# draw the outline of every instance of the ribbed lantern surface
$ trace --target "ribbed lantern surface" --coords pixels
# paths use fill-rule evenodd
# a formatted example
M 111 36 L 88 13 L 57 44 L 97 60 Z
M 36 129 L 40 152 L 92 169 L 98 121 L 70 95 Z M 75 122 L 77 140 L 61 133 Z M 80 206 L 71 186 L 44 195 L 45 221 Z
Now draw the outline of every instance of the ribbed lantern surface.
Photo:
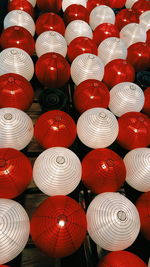
M 128 47 L 133 44 L 139 42 L 145 42 L 146 40 L 146 30 L 144 26 L 140 24 L 136 23 L 130 23 L 128 24 L 121 29 L 120 34 L 120 38 L 124 41 L 127 46 Z
M 85 0 L 62 0 L 62 7 L 63 13 L 67 8 L 68 7 L 73 4 L 76 4 L 81 5 L 85 7 L 86 7 L 87 1 Z
M 89 23 L 93 31 L 94 29 L 95 31 L 95 28 L 99 25 L 103 23 L 110 23 L 115 24 L 115 14 L 111 8 L 105 5 L 99 5 L 101 6 L 97 6 L 91 11 L 89 19 Z

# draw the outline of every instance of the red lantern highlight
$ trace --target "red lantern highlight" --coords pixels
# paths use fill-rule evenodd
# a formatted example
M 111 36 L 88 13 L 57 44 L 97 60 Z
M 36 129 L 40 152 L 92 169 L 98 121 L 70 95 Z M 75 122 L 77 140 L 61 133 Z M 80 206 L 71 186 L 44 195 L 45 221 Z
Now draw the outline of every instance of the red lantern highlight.
M 135 11 L 131 9 L 123 9 L 119 11 L 116 15 L 116 19 L 115 23 L 119 31 L 125 26 L 130 23 L 139 23 L 139 14 Z
M 144 90 L 145 101 L 143 109 L 143 112 L 149 116 L 150 116 L 150 87 L 146 88 L 145 92 Z
M 71 21 L 76 20 L 83 20 L 88 23 L 89 23 L 89 13 L 88 11 L 84 6 L 76 4 L 71 4 L 73 5 L 68 6 L 65 11 L 63 17 L 64 20 L 66 24 L 69 24 Z
M 98 47 L 100 43 L 107 38 L 112 37 L 118 37 L 119 39 L 119 32 L 118 28 L 114 25 L 110 23 L 103 23 L 99 25 L 98 25 L 94 31 L 93 34 L 93 40 L 97 45 Z
M 139 0 L 133 4 L 132 9 L 133 10 L 134 10 L 140 15 L 144 12 L 150 10 L 150 1 L 144 0 Z
M 8 2 L 8 12 L 12 11 L 13 10 L 21 10 L 26 12 L 31 16 L 34 18 L 34 9 L 30 2 L 26 0 L 12 0 Z

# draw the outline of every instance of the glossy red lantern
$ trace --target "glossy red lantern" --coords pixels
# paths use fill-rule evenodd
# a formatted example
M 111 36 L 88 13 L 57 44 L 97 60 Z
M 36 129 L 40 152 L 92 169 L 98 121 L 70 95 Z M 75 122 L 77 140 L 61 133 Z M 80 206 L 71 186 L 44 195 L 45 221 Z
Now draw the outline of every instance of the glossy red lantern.
M 105 66 L 104 71 L 104 75 L 103 82 L 110 88 L 111 88 L 117 84 L 123 82 L 133 82 L 135 78 L 135 71 L 132 65 L 125 60 L 123 59 L 116 59 L 114 60 L 113 60 L 106 65 Z
M 93 9 L 97 6 L 102 5 L 108 5 L 108 0 L 88 0 L 87 3 L 87 8 L 90 13 L 92 10 Z
M 30 16 L 34 17 L 34 9 L 30 2 L 26 0 L 12 0 L 8 2 L 8 12 L 12 11 L 13 10 L 21 10 L 27 12 Z
M 149 116 L 150 116 L 150 87 L 146 88 L 145 92 L 144 90 L 145 101 L 144 106 L 142 111 Z
M 53 88 L 58 88 L 63 86 L 68 82 L 70 75 L 70 66 L 68 62 L 63 56 L 59 54 L 54 52 L 50 52 L 43 55 L 37 60 L 35 67 L 35 72 L 38 79 L 42 84 L 48 87 Z
M 40 116 L 37 121 L 35 125 L 35 129 L 34 133 L 35 137 L 40 144 L 45 148 L 56 147 L 54 146 L 66 147 L 70 147 L 74 141 L 76 137 L 76 126 L 74 121 L 70 115 L 65 112 L 58 110 L 53 110 L 45 113 Z
M 150 47 L 150 30 L 147 31 L 147 37 L 146 42 Z
M 144 12 L 150 10 L 150 1 L 148 0 L 138 0 L 137 3 L 136 1 L 132 7 L 132 10 L 134 10 L 140 15 Z
M 22 49 L 28 53 L 29 55 L 33 55 L 33 54 L 35 50 L 35 42 L 32 36 L 29 31 L 28 31 L 24 28 L 20 26 L 11 26 L 3 31 L 1 35 L 1 45 L 2 49 L 4 49 L 14 47 Z
M 57 13 L 59 12 L 62 6 L 62 0 L 37 0 L 36 2 L 39 9 L 42 10 L 46 10 Z
M 123 115 L 118 119 L 119 127 L 119 133 L 117 139 L 118 143 L 124 148 L 128 150 L 134 149 L 135 148 L 146 147 L 150 145 L 150 118 L 147 116 L 139 112 L 128 112 Z
M 86 233 L 87 225 L 85 213 L 81 206 L 73 199 L 67 196 L 57 196 L 59 195 L 47 198 L 36 210 L 33 214 L 31 221 L 31 235 L 33 240 L 38 248 L 51 257 L 57 257 L 61 258 L 69 255 L 73 253 L 80 247 L 84 240 Z
M 139 14 L 135 11 L 131 9 L 123 9 L 119 11 L 116 15 L 116 19 L 115 23 L 119 31 L 126 25 L 130 23 L 139 23 Z
M 120 1 L 116 0 L 108 0 L 108 6 L 110 6 L 112 8 L 123 8 L 126 2 L 126 0 L 118 0 Z
M 76 4 L 71 4 L 73 5 L 68 6 L 65 11 L 63 17 L 64 20 L 66 24 L 69 24 L 71 21 L 76 20 L 83 20 L 88 23 L 89 21 L 89 12 L 84 6 Z
M 96 27 L 96 28 L 93 33 L 93 40 L 97 45 L 98 47 L 100 43 L 107 38 L 112 37 L 118 37 L 119 39 L 119 32 L 118 28 L 114 25 L 110 23 L 103 23 Z

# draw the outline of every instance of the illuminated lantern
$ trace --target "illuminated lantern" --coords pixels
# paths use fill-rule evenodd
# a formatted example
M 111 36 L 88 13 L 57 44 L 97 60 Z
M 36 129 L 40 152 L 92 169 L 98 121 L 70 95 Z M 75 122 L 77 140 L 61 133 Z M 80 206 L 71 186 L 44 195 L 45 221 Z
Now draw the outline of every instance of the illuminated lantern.
M 45 148 L 48 148 L 58 146 L 63 147 L 67 147 L 71 146 L 74 141 L 76 137 L 76 126 L 73 119 L 65 112 L 58 110 L 53 110 L 45 113 L 40 116 L 37 121 L 35 125 L 35 137 L 40 144 Z
M 34 92 L 32 87 L 30 83 L 23 77 L 17 74 L 12 73 L 8 73 L 0 76 L 0 108 L 8 107 L 12 107 L 17 108 L 23 110 L 27 110 L 31 105 L 33 101 L 34 96 Z
M 144 12 L 140 15 L 139 19 L 141 25 L 142 24 L 146 29 L 146 31 L 150 30 L 150 10 Z
M 139 0 L 126 0 L 125 7 L 128 8 L 132 8 L 132 6 L 135 5 L 133 4 Z
M 0 148 L 14 148 L 18 150 L 21 150 L 27 146 L 31 140 L 33 136 L 33 124 L 31 118 L 24 112 L 18 109 L 14 108 L 1 108 L 0 111 Z
M 116 117 L 108 110 L 104 108 L 93 108 L 84 112 L 79 118 L 77 122 L 77 133 L 79 138 L 83 144 L 91 148 L 103 148 L 107 147 L 113 143 L 116 139 L 118 134 L 118 123 Z
M 67 8 L 71 5 L 76 4 L 81 5 L 85 7 L 86 7 L 86 0 L 62 0 L 62 8 L 63 12 L 65 12 Z
M 50 52 L 54 52 L 59 54 L 65 57 L 67 53 L 67 44 L 65 39 L 60 33 L 53 31 L 46 31 L 39 35 L 39 36 L 36 40 L 35 47 L 36 53 L 38 57 L 42 56 L 42 55 Z
M 33 55 L 33 54 L 35 50 L 35 42 L 31 34 L 25 28 L 18 26 L 13 26 L 4 30 L 1 35 L 1 41 L 0 46 L 1 44 L 2 49 L 10 48 L 14 47 L 22 49 L 28 53 L 29 55 Z
M 35 67 L 35 72 L 38 79 L 42 84 L 48 87 L 53 88 L 58 88 L 64 86 L 68 81 L 70 77 L 70 66 L 66 59 L 61 55 L 57 53 L 53 52 L 49 53 L 47 53 L 41 56 L 37 61 Z
M 150 47 L 150 30 L 147 31 L 147 37 L 146 42 Z
M 146 88 L 145 92 L 144 90 L 145 101 L 143 109 L 143 112 L 149 116 L 150 116 L 150 87 Z
M 138 13 L 134 11 L 131 9 L 123 9 L 121 10 L 116 14 L 116 18 L 115 23 L 119 31 L 125 26 L 130 23 L 139 23 L 139 17 Z
M 90 13 L 92 10 L 93 9 L 98 6 L 101 5 L 106 5 L 107 7 L 108 1 L 109 0 L 88 0 L 87 3 L 87 9 Z
M 26 1 L 30 2 L 33 7 L 35 7 L 36 3 L 36 0 L 28 0 Z
M 73 253 L 80 247 L 84 240 L 86 233 L 87 225 L 85 213 L 81 206 L 73 199 L 67 196 L 53 196 L 48 198 L 34 211 L 31 221 L 31 235 L 33 240 L 35 244 L 40 250 L 48 255 L 48 256 L 53 257 L 61 258 L 69 255 Z
M 98 25 L 95 29 L 93 33 L 93 40 L 97 45 L 98 47 L 100 43 L 107 38 L 112 37 L 118 37 L 119 39 L 119 32 L 117 28 L 114 24 L 108 23 L 103 23 L 99 25 Z
M 112 8 L 123 8 L 126 2 L 126 0 L 120 0 L 122 1 L 114 0 L 108 0 L 108 6 L 110 6 Z
M 95 79 L 100 81 L 103 79 L 104 71 L 104 66 L 101 60 L 98 56 L 89 53 L 85 53 L 85 54 L 80 55 L 75 58 L 71 65 L 71 75 L 72 79 L 76 85 L 78 85 L 82 82 L 88 79 Z
M 78 4 L 71 4 L 73 5 L 68 6 L 64 13 L 63 18 L 66 24 L 69 24 L 71 21 L 76 20 L 83 20 L 88 23 L 89 21 L 89 13 L 87 9 L 83 6 Z
M 138 0 L 137 3 L 136 1 L 132 7 L 132 9 L 139 13 L 139 15 L 140 15 L 146 11 L 150 10 L 150 2 L 146 0 Z
M 12 260 L 22 252 L 28 240 L 29 236 L 30 228 L 30 224 L 28 216 L 24 208 L 17 202 L 13 200 L 0 198 L 0 207 L 1 219 L 0 217 L 1 225 L 1 232 L 0 245 L 1 249 L 0 258 L 0 262 L 1 264 L 6 263 Z
M 125 166 L 123 161 L 121 157 L 111 150 L 106 148 L 102 148 L 100 149 L 96 149 L 91 151 L 83 158 L 82 163 L 82 180 L 85 186 L 89 189 L 96 194 L 99 194 L 105 192 L 114 192 L 119 190 L 119 189 L 123 184 L 125 180 L 126 174 Z
M 103 23 L 109 23 L 114 24 L 115 22 L 115 14 L 111 8 L 107 6 L 103 5 L 101 5 L 96 7 L 91 11 L 90 15 L 89 22 L 92 29 L 92 30 L 96 30 L 94 29 L 99 25 Z
M 117 139 L 120 145 L 126 149 L 129 150 L 136 148 L 142 147 L 146 147 L 150 145 L 150 118 L 147 116 L 139 112 L 128 112 L 124 114 L 118 119 L 119 127 L 119 132 L 118 137 Z
M 87 110 L 92 108 L 99 107 L 107 108 L 109 103 L 110 97 L 110 95 L 108 89 L 105 84 L 97 80 L 93 79 L 89 79 L 82 82 L 78 85 L 74 91 L 74 95 L 73 100 L 74 98 L 74 104 L 77 110 L 81 113 Z
M 13 10 L 21 10 L 26 12 L 32 17 L 34 17 L 34 9 L 30 2 L 26 0 L 11 0 L 8 4 L 8 12 L 12 11 Z
M 29 82 L 32 78 L 34 73 L 34 65 L 32 60 L 30 56 L 23 50 L 19 48 L 5 48 L 0 54 L 0 75 L 2 75 L 8 73 L 15 73 L 20 75 L 27 79 Z
M 105 250 L 114 251 L 122 250 L 127 248 L 134 242 L 137 237 L 139 233 L 140 227 L 140 220 L 138 212 L 136 208 L 132 202 L 123 195 L 116 193 L 106 192 L 100 194 L 93 199 L 90 204 L 87 210 L 87 225 L 88 233 L 95 243 Z
M 47 11 L 47 10 L 51 12 L 57 13 L 61 10 L 62 4 L 62 0 L 37 0 L 37 5 L 40 10 L 44 10 Z

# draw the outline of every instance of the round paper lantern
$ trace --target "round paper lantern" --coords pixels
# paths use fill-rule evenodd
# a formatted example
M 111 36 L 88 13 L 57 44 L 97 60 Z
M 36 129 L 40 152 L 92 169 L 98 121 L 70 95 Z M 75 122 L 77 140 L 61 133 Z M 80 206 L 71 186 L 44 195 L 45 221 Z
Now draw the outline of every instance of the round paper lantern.
M 146 42 L 150 47 L 150 30 L 147 31 L 147 37 Z
M 75 4 L 81 5 L 85 7 L 86 7 L 86 0 L 62 0 L 62 9 L 64 13 L 65 11 L 70 5 Z
M 0 258 L 0 263 L 2 264 L 8 262 L 13 259 L 20 254 L 23 250 L 28 240 L 30 229 L 30 224 L 28 216 L 24 208 L 17 202 L 13 200 L 0 198 L 0 207 L 1 219 L 0 217 L 1 224 L 0 222 L 1 232 L 0 245 L 1 249 Z
M 139 14 L 140 15 L 146 11 L 150 10 L 150 2 L 146 0 L 138 0 L 137 3 L 136 1 L 132 7 L 132 9 L 137 11 Z
M 126 149 L 129 150 L 136 148 L 142 147 L 146 147 L 150 145 L 150 118 L 147 116 L 139 112 L 127 112 L 120 117 L 118 121 L 119 125 L 119 130 L 118 139 L 117 139 L 120 145 Z
M 68 6 L 65 11 L 63 17 L 64 20 L 66 24 L 69 24 L 71 21 L 76 20 L 82 20 L 88 23 L 89 21 L 89 12 L 84 6 L 77 4 L 73 4 L 69 6 Z
M 42 56 L 42 55 L 50 52 L 54 52 L 59 54 L 65 57 L 67 53 L 67 44 L 65 39 L 60 33 L 53 31 L 46 31 L 39 35 L 39 36 L 36 41 L 35 46 L 36 53 L 38 57 Z
M 74 98 L 73 96 L 74 102 L 74 104 L 79 113 L 81 113 L 87 110 L 92 108 L 99 107 L 107 108 L 109 103 L 110 97 L 108 89 L 105 84 L 97 80 L 93 79 L 89 79 L 80 83 L 76 88 L 74 92 Z
M 34 242 L 38 248 L 51 257 L 57 257 L 61 258 L 69 255 L 73 253 L 80 247 L 84 240 L 86 233 L 87 226 L 86 217 L 84 211 L 80 205 L 73 199 L 67 196 L 53 196 L 47 198 L 36 210 L 33 214 L 31 221 L 31 235 Z M 45 229 L 43 232 L 43 228 Z
M 19 48 L 5 48 L 0 54 L 0 75 L 2 75 L 8 73 L 14 73 L 19 74 L 25 78 L 29 81 L 32 79 L 34 72 L 34 65 L 32 60 L 28 53 L 23 50 Z
M 27 187 L 30 182 L 32 178 L 32 168 L 31 164 L 29 160 L 24 154 L 19 151 L 15 149 L 9 148 L 0 148 L 0 198 L 14 198 L 21 194 Z
M 130 63 L 123 59 L 115 59 L 110 62 L 105 66 L 104 73 L 103 82 L 110 88 L 111 88 L 117 84 L 123 82 L 133 82 L 135 78 L 135 71 L 133 67 Z
M 40 116 L 37 121 L 35 125 L 35 137 L 40 144 L 45 148 L 53 147 L 58 146 L 63 147 L 67 147 L 71 146 L 74 141 L 76 137 L 76 126 L 73 119 L 65 112 L 58 110 L 53 110 L 45 113 Z
M 13 26 L 4 30 L 1 35 L 1 41 L 0 46 L 1 44 L 2 49 L 10 48 L 14 47 L 22 49 L 28 53 L 29 55 L 33 55 L 33 54 L 35 50 L 35 42 L 31 34 L 25 28 L 18 26 Z
M 126 2 L 126 0 L 120 0 L 122 1 L 114 0 L 108 0 L 108 5 L 112 8 L 123 8 Z
M 84 112 L 79 118 L 77 122 L 77 132 L 78 136 L 82 143 L 91 148 L 103 148 L 107 147 L 113 143 L 117 137 L 118 133 L 118 124 L 117 120 L 113 114 L 108 110 L 104 108 L 93 108 Z
M 78 185 L 81 179 L 81 164 L 79 159 L 76 155 L 75 153 L 68 149 L 63 147 L 54 147 L 46 150 L 42 153 L 39 155 L 34 164 L 33 171 L 33 176 L 35 183 L 39 189 L 47 195 L 51 196 L 58 195 L 66 195 L 72 192 Z
M 21 10 L 26 12 L 32 17 L 34 17 L 34 9 L 31 3 L 26 0 L 11 0 L 8 4 L 8 12 L 15 10 Z
M 40 10 L 47 11 L 47 10 L 52 12 L 57 13 L 61 10 L 62 4 L 62 0 L 37 0 L 37 5 Z
M 69 45 L 70 42 L 74 39 L 78 37 L 82 37 L 81 36 L 90 38 L 91 40 L 93 36 L 93 35 L 92 31 L 89 25 L 89 24 L 82 20 L 75 20 L 71 22 L 70 22 L 66 28 L 65 33 L 65 38 L 68 45 Z
M 112 37 L 118 37 L 119 39 L 119 32 L 117 28 L 114 24 L 108 23 L 103 23 L 99 25 L 98 25 L 95 29 L 93 33 L 93 40 L 97 45 L 98 47 L 100 43 L 107 38 Z
M 150 28 L 150 10 L 144 12 L 140 15 L 139 20 L 141 25 L 142 24 L 145 28 L 147 32 Z
M 8 107 L 12 107 L 17 108 L 23 110 L 27 110 L 31 105 L 33 101 L 34 96 L 34 92 L 32 87 L 30 83 L 23 77 L 17 74 L 12 73 L 8 73 L 0 76 L 0 108 Z
M 18 109 L 14 108 L 1 108 L 0 111 L 0 148 L 14 148 L 18 150 L 21 150 L 27 146 L 31 140 L 33 136 L 33 124 L 31 118 L 24 112 Z
M 114 24 L 115 22 L 115 14 L 111 8 L 105 5 L 101 5 L 96 7 L 91 11 L 90 15 L 89 22 L 92 29 L 92 30 L 96 30 L 94 29 L 99 25 L 103 23 L 109 23 Z
M 139 16 L 137 12 L 131 9 L 123 9 L 119 11 L 116 15 L 115 23 L 119 31 L 125 26 L 130 23 L 139 23 Z
M 95 79 L 100 81 L 103 79 L 104 71 L 104 66 L 101 60 L 98 56 L 89 53 L 85 53 L 85 54 L 80 55 L 75 58 L 71 65 L 71 75 L 72 79 L 76 85 L 78 85 L 82 82 L 88 79 Z
M 53 88 L 58 88 L 64 86 L 68 81 L 70 77 L 70 66 L 66 59 L 61 55 L 57 53 L 53 52 L 49 53 L 47 53 L 41 56 L 37 61 L 35 67 L 35 72 L 38 79 L 42 84 L 48 87 Z
M 97 6 L 102 5 L 106 5 L 107 7 L 108 3 L 108 0 L 88 0 L 87 3 L 87 9 L 90 13 L 92 10 L 93 9 Z
M 128 8 L 132 8 L 132 6 L 135 5 L 133 4 L 139 0 L 126 0 L 125 7 Z
M 29 14 L 24 11 L 20 10 L 14 10 L 12 11 L 11 11 L 5 16 L 4 21 L 4 29 L 5 29 L 12 26 L 21 26 L 30 32 L 33 37 L 35 33 L 35 24 L 32 18 Z
M 144 101 L 145 99 L 144 94 L 142 90 L 139 86 L 134 83 L 126 82 L 122 83 L 120 83 L 113 87 L 110 91 L 110 99 L 109 108 L 113 114 L 114 114 L 119 117 L 125 113 L 133 111 L 137 111 L 137 112 L 141 111 L 144 105 Z
M 68 46 L 68 58 L 71 63 L 75 58 L 81 54 L 88 53 L 97 55 L 97 47 L 93 40 L 89 39 L 91 38 L 85 37 L 78 37 L 74 39 L 73 39 L 69 45 Z
M 121 157 L 111 150 L 106 148 L 99 148 L 101 149 L 96 149 L 91 151 L 83 158 L 82 163 L 82 180 L 85 186 L 90 189 L 90 190 L 96 194 L 99 194 L 105 192 L 113 192 L 118 191 L 120 187 L 121 187 L 125 180 L 126 174 L 125 166 L 123 161 Z
M 143 112 L 149 116 L 150 116 L 150 87 L 146 88 L 146 90 L 144 92 L 145 100 L 143 110 Z
M 47 31 L 55 31 L 63 35 L 64 35 L 65 31 L 65 25 L 61 17 L 58 15 L 54 13 L 52 13 L 48 12 L 50 13 L 45 13 L 39 16 L 37 20 L 36 21 L 35 28 L 36 26 L 36 33 L 39 35 L 44 32 Z

